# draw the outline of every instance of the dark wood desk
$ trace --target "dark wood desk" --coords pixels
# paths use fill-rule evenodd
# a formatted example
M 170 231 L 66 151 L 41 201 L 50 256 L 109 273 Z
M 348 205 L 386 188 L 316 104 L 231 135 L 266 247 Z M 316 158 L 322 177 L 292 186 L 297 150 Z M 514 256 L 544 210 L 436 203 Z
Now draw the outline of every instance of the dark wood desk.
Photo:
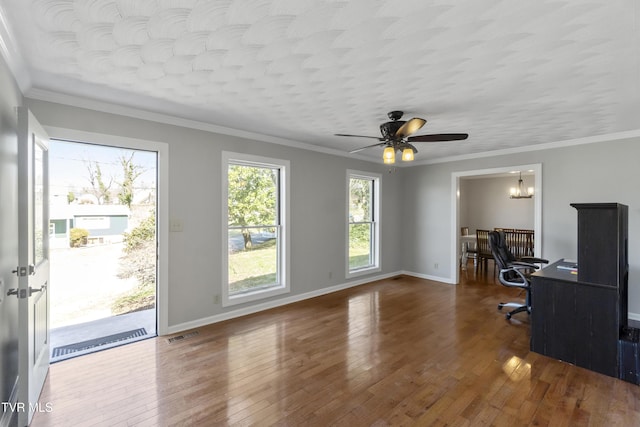
M 618 288 L 614 286 L 578 281 L 578 276 L 567 270 L 559 269 L 559 265 L 568 264 L 561 260 L 532 275 L 531 350 L 544 355 L 568 362 L 578 366 L 618 378 L 618 343 L 620 326 L 619 321 L 621 303 Z

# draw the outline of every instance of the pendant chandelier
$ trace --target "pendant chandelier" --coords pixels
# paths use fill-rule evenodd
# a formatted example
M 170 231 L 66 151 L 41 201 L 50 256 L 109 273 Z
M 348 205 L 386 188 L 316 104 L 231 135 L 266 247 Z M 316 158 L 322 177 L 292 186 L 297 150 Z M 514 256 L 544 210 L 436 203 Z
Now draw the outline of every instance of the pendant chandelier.
M 524 188 L 524 184 L 522 179 L 521 172 L 519 172 L 519 177 L 518 181 L 517 186 L 510 189 L 510 199 L 525 199 L 532 198 L 534 191 L 533 187 Z

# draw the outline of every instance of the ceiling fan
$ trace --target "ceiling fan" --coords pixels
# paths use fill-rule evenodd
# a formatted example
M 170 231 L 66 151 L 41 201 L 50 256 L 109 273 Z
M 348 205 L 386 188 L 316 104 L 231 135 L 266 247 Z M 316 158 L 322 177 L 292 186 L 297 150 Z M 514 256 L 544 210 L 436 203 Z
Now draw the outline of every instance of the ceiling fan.
M 389 121 L 380 125 L 381 137 L 345 134 L 334 134 L 337 136 L 371 138 L 379 140 L 380 142 L 350 151 L 350 153 L 355 153 L 369 148 L 378 147 L 385 147 L 383 154 L 383 161 L 387 164 L 391 164 L 395 162 L 395 152 L 398 151 L 402 152 L 402 161 L 410 161 L 414 160 L 414 154 L 418 152 L 412 142 L 430 142 L 463 140 L 468 138 L 468 134 L 464 133 L 455 133 L 423 135 L 411 136 L 425 125 L 426 120 L 421 118 L 413 118 L 407 121 L 401 120 L 404 111 L 392 111 L 388 113 Z

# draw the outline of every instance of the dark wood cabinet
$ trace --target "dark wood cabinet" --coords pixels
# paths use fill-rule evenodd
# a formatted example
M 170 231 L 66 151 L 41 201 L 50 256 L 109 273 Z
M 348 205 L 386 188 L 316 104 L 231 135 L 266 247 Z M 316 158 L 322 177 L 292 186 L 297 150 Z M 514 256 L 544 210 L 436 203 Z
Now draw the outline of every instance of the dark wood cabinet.
M 598 284 L 612 287 L 617 290 L 619 301 L 619 326 L 627 326 L 628 307 L 628 206 L 616 203 L 576 203 L 571 205 L 578 211 L 578 280 L 581 282 Z
M 532 281 L 531 350 L 552 357 L 601 373 L 615 377 L 619 375 L 618 341 L 621 327 L 627 325 L 627 298 L 628 276 L 627 241 L 627 206 L 615 203 L 572 204 L 578 211 L 578 246 L 577 275 L 561 267 L 569 264 L 561 260 L 534 274 Z

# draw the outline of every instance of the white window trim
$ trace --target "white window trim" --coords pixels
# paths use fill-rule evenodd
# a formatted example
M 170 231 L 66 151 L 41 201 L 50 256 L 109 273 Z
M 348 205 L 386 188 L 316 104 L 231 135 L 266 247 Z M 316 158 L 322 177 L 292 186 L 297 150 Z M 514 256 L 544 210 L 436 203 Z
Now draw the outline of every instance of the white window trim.
M 222 306 L 225 307 L 264 299 L 290 292 L 290 234 L 288 228 L 290 209 L 290 185 L 289 181 L 290 167 L 290 162 L 285 160 L 232 152 L 222 151 L 222 236 L 222 280 L 221 284 Z M 252 165 L 278 168 L 280 172 L 279 189 L 280 205 L 280 224 L 281 228 L 279 261 L 280 277 L 281 286 L 244 293 L 240 295 L 230 296 L 228 284 L 228 174 L 229 162 L 245 163 Z
M 346 278 L 352 278 L 381 271 L 380 254 L 381 247 L 380 230 L 380 219 L 381 183 L 382 175 L 380 174 L 348 169 L 346 175 L 345 189 L 346 194 L 345 231 L 345 274 Z M 372 208 L 374 220 L 373 229 L 374 236 L 373 253 L 373 265 L 368 267 L 352 270 L 349 267 L 349 224 L 350 202 L 350 193 L 349 191 L 351 178 L 356 178 L 369 179 L 373 180 L 374 203 Z

